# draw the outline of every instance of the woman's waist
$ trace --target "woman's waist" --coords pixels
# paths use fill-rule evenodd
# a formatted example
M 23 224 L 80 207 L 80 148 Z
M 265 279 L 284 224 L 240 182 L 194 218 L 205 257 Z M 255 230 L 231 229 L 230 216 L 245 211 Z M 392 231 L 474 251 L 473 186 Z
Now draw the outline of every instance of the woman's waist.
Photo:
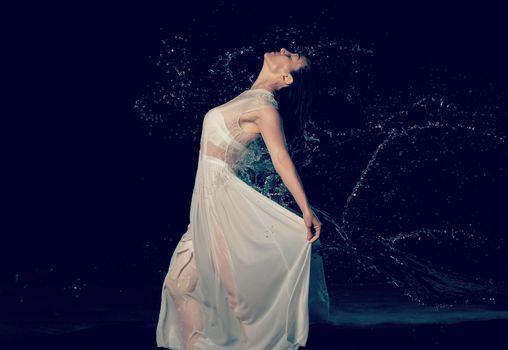
M 229 168 L 231 168 L 231 165 L 226 161 L 220 158 L 215 157 L 210 155 L 205 154 L 201 154 L 201 158 L 207 162 L 213 163 L 215 164 Z
M 203 161 L 209 164 L 213 164 L 226 169 L 232 172 L 234 172 L 234 168 L 235 168 L 234 164 L 235 162 L 231 159 L 232 160 L 226 159 L 223 158 L 225 157 L 219 157 L 215 155 L 207 154 L 203 152 L 200 149 L 199 154 L 200 161 L 202 159 Z

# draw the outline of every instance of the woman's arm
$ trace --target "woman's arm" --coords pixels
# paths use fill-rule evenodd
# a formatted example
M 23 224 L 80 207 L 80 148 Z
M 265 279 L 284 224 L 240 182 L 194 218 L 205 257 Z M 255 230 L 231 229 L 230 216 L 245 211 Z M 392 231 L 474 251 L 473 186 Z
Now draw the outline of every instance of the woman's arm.
M 257 119 L 255 121 L 260 131 L 276 170 L 295 199 L 303 214 L 303 217 L 307 232 L 307 239 L 310 244 L 319 239 L 322 225 L 310 207 L 300 178 L 286 147 L 281 118 L 278 112 L 275 108 L 263 108 L 259 110 Z M 313 235 L 311 228 L 315 229 Z
M 275 108 L 264 108 L 259 110 L 258 117 L 255 121 L 260 131 L 269 153 L 275 169 L 280 176 L 284 183 L 295 199 L 303 214 L 312 213 L 301 180 L 286 147 L 280 114 Z

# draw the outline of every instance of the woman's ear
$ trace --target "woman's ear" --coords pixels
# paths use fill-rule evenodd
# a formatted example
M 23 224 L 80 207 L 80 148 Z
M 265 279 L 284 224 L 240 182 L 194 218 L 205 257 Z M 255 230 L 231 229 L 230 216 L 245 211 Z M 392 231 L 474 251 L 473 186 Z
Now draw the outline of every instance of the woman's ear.
M 292 74 L 288 73 L 286 74 L 281 75 L 281 80 L 287 85 L 288 85 L 292 84 L 293 80 Z

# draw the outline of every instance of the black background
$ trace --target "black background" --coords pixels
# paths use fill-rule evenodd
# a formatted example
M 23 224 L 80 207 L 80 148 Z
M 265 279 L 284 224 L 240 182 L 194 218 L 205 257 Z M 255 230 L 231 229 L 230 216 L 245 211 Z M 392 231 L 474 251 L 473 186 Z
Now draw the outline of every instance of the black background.
M 507 22 L 500 3 L 452 3 L 410 2 L 402 3 L 314 1 L 299 4 L 295 1 L 257 2 L 219 2 L 161 1 L 155 2 L 84 4 L 22 4 L 4 11 L 2 52 L 4 92 L 3 120 L 2 197 L 4 202 L 0 248 L 0 286 L 13 283 L 15 275 L 20 274 L 22 285 L 28 276 L 38 276 L 37 269 L 56 266 L 65 281 L 79 275 L 96 262 L 111 266 L 101 277 L 109 284 L 138 284 L 144 271 L 132 271 L 129 280 L 118 281 L 115 270 L 124 272 L 142 258 L 138 249 L 153 235 L 166 235 L 169 225 L 177 237 L 184 232 L 189 208 L 197 155 L 190 142 L 174 148 L 146 136 L 133 108 L 134 102 L 149 81 L 150 69 L 149 56 L 158 54 L 161 31 L 214 30 L 226 47 L 237 47 L 249 32 L 263 32 L 279 26 L 318 22 L 336 34 L 353 38 L 358 42 L 376 43 L 376 55 L 382 56 L 393 83 L 403 82 L 410 68 L 421 64 L 445 68 L 451 72 L 463 73 L 479 81 L 490 81 L 498 91 L 507 91 Z M 459 327 L 429 331 L 424 327 L 418 331 L 420 341 L 415 341 L 414 329 L 373 331 L 368 338 L 349 330 L 334 333 L 346 346 L 377 345 L 380 340 L 392 345 L 395 337 L 403 337 L 402 346 L 420 344 L 426 348 L 440 340 L 450 348 L 459 343 L 480 346 L 470 338 L 484 332 L 483 345 L 496 338 L 486 334 L 496 331 L 496 336 L 504 337 L 495 326 L 485 325 L 470 332 Z M 154 337 L 152 328 L 140 329 L 139 346 L 128 337 L 129 328 L 98 330 L 93 338 L 84 332 L 79 338 L 65 338 L 64 342 L 75 345 L 76 340 L 95 348 L 97 339 L 106 347 L 116 348 L 121 337 L 135 348 L 147 348 Z M 158 299 L 140 300 L 140 310 L 148 303 L 158 308 Z M 316 329 L 313 340 L 318 342 L 322 333 Z M 179 168 L 168 170 L 169 160 Z M 167 262 L 171 251 L 161 253 Z M 163 277 L 153 281 L 158 288 Z
M 326 13 L 325 25 L 333 31 L 364 41 L 377 42 L 377 53 L 388 57 L 387 64 L 400 74 L 392 79 L 403 78 L 406 67 L 421 63 L 447 68 L 451 71 L 463 72 L 480 80 L 489 80 L 501 90 L 506 90 L 506 23 L 500 5 L 485 4 L 434 4 L 427 2 L 404 4 L 362 3 L 356 6 L 347 3 L 314 1 L 299 5 L 295 2 L 248 2 L 244 5 L 224 2 L 169 2 L 89 5 L 55 4 L 18 7 L 7 12 L 5 51 L 6 101 L 3 117 L 7 123 L 4 169 L 5 229 L 2 234 L 3 277 L 10 278 L 12 271 L 28 269 L 37 264 L 65 263 L 70 268 L 113 254 L 120 260 L 129 260 L 134 246 L 144 239 L 142 235 L 164 230 L 160 216 L 188 215 L 188 204 L 170 208 L 168 194 L 189 201 L 191 191 L 195 149 L 185 153 L 162 149 L 142 133 L 132 105 L 146 84 L 149 68 L 148 56 L 157 53 L 161 30 L 214 29 L 226 45 L 235 46 L 248 33 L 270 30 L 274 25 L 286 25 L 317 21 Z M 174 178 L 167 179 L 167 188 L 136 187 L 138 178 L 147 175 L 156 177 L 162 161 L 175 158 L 183 167 L 174 171 Z M 181 184 L 176 188 L 170 184 L 175 182 Z

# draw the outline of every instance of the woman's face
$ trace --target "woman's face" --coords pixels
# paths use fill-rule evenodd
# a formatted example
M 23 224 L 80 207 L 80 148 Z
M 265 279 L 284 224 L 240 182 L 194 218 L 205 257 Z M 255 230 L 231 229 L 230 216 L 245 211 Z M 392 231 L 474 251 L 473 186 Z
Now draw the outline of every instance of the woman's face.
M 264 53 L 264 58 L 265 62 L 268 66 L 269 70 L 276 74 L 285 73 L 289 73 L 293 71 L 297 70 L 307 64 L 306 57 L 297 53 L 292 52 L 281 47 L 280 51 L 268 52 Z

